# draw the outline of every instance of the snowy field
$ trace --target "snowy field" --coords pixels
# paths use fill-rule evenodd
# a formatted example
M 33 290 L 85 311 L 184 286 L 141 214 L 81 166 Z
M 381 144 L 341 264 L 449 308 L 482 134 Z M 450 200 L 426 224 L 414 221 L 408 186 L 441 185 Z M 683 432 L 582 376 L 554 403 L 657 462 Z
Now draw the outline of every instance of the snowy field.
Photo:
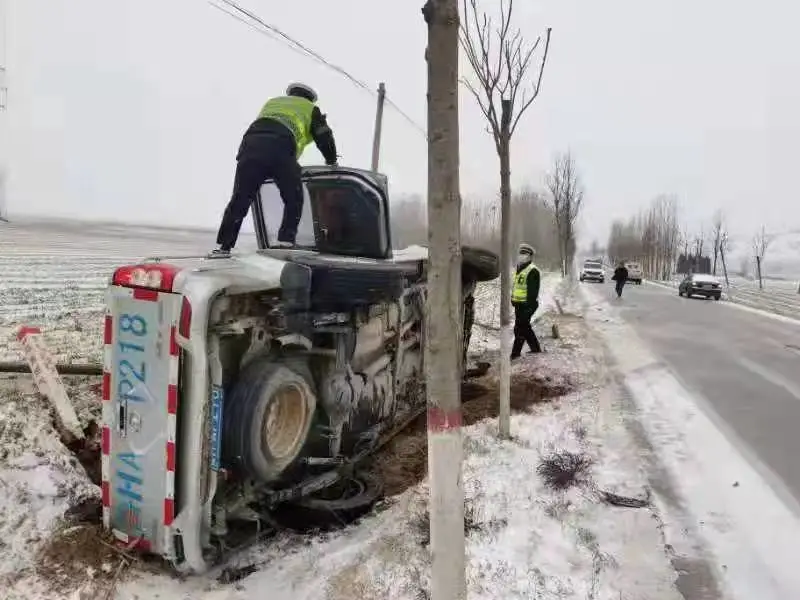
M 640 450 L 626 424 L 633 417 L 623 403 L 602 342 L 584 325 L 582 294 L 550 274 L 543 278 L 541 318 L 535 323 L 547 354 L 524 357 L 513 366 L 512 396 L 516 399 L 511 441 L 497 441 L 495 420 L 478 421 L 464 430 L 469 598 L 502 599 L 678 600 L 672 557 L 662 544 L 660 512 L 651 504 Z M 96 501 L 98 491 L 74 456 L 59 442 L 43 404 L 24 375 L 0 379 L 0 598 L 78 600 L 93 598 L 230 600 L 268 597 L 272 600 L 424 599 L 429 588 L 430 554 L 427 542 L 427 485 L 424 481 L 383 502 L 372 515 L 341 531 L 317 536 L 285 533 L 232 557 L 225 565 L 201 577 L 177 579 L 98 540 L 92 529 L 61 520 L 65 510 Z M 206 253 L 213 240 L 213 232 L 180 233 L 153 229 L 128 230 L 112 226 L 0 226 L 0 360 L 20 360 L 14 334 L 20 324 L 40 325 L 62 361 L 100 361 L 103 289 L 113 267 L 146 255 Z M 470 348 L 474 355 L 496 357 L 499 344 L 497 328 L 497 283 L 483 284 L 477 293 L 475 330 Z M 99 417 L 99 382 L 92 378 L 65 378 L 83 425 Z M 541 467 L 575 459 L 565 489 L 559 489 Z M 609 493 L 642 499 L 643 508 L 619 507 L 609 502 Z M 562 339 L 554 340 L 548 334 L 553 323 L 558 322 Z M 495 374 L 481 382 L 489 390 L 496 389 Z M 559 296 L 564 315 L 553 307 Z

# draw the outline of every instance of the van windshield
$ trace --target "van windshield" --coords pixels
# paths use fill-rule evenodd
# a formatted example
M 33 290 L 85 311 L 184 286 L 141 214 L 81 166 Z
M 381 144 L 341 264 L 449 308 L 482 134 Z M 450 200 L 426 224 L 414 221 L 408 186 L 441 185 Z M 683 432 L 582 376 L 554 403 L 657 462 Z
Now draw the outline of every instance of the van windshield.
M 304 182 L 304 205 L 296 239 L 297 246 L 332 254 L 378 258 L 383 258 L 386 252 L 385 242 L 381 237 L 381 207 L 359 185 L 347 180 L 311 180 Z M 269 183 L 262 187 L 261 198 L 267 232 L 271 244 L 276 241 L 283 213 L 283 203 L 275 184 Z
M 584 264 L 584 268 L 587 269 L 601 269 L 601 264 L 596 262 L 585 262 Z

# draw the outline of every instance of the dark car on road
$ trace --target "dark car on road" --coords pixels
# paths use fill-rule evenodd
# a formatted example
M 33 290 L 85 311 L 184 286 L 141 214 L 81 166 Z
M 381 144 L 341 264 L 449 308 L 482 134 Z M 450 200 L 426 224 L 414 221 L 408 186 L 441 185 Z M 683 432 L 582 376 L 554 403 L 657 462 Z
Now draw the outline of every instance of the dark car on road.
M 688 298 L 695 296 L 703 296 L 706 298 L 712 298 L 718 301 L 721 297 L 721 285 L 719 281 L 715 276 L 707 274 L 688 274 L 680 283 L 678 289 L 679 296 L 685 296 Z

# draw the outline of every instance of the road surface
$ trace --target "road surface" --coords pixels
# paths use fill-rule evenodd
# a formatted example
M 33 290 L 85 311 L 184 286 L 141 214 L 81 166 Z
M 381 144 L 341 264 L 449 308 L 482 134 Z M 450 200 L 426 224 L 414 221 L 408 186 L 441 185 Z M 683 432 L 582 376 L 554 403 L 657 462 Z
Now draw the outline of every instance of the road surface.
M 800 324 L 787 323 L 710 300 L 680 298 L 676 291 L 646 284 L 625 286 L 623 300 L 611 302 L 620 308 L 622 317 L 654 351 L 656 355 L 665 361 L 688 388 L 705 400 L 704 406 L 723 427 L 756 463 L 780 495 L 791 494 L 797 511 L 800 500 Z M 605 285 L 609 297 L 613 296 L 613 287 Z

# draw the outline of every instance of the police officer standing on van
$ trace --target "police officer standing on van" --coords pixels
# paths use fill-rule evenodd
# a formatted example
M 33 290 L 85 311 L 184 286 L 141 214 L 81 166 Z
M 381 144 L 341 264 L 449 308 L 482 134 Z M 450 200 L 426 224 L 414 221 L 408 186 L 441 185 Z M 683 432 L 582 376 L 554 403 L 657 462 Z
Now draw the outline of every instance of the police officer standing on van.
M 511 298 L 515 313 L 514 334 L 514 339 L 511 356 L 512 360 L 520 357 L 523 345 L 527 342 L 531 353 L 541 353 L 542 349 L 531 325 L 531 319 L 539 306 L 538 299 L 540 288 L 540 272 L 533 262 L 534 248 L 528 244 L 521 243 L 518 252 L 518 260 L 511 293 Z
M 258 116 L 245 133 L 239 147 L 232 197 L 225 210 L 217 237 L 219 248 L 212 253 L 218 256 L 227 256 L 236 243 L 242 223 L 260 188 L 268 178 L 274 180 L 284 204 L 284 212 L 278 235 L 278 246 L 289 247 L 294 245 L 301 216 L 304 198 L 300 167 L 298 160 L 305 148 L 313 141 L 323 155 L 328 166 L 336 166 L 337 154 L 334 138 L 325 116 L 316 105 L 317 95 L 313 89 L 303 83 L 293 83 L 288 86 L 285 96 L 275 97 L 266 102 Z

